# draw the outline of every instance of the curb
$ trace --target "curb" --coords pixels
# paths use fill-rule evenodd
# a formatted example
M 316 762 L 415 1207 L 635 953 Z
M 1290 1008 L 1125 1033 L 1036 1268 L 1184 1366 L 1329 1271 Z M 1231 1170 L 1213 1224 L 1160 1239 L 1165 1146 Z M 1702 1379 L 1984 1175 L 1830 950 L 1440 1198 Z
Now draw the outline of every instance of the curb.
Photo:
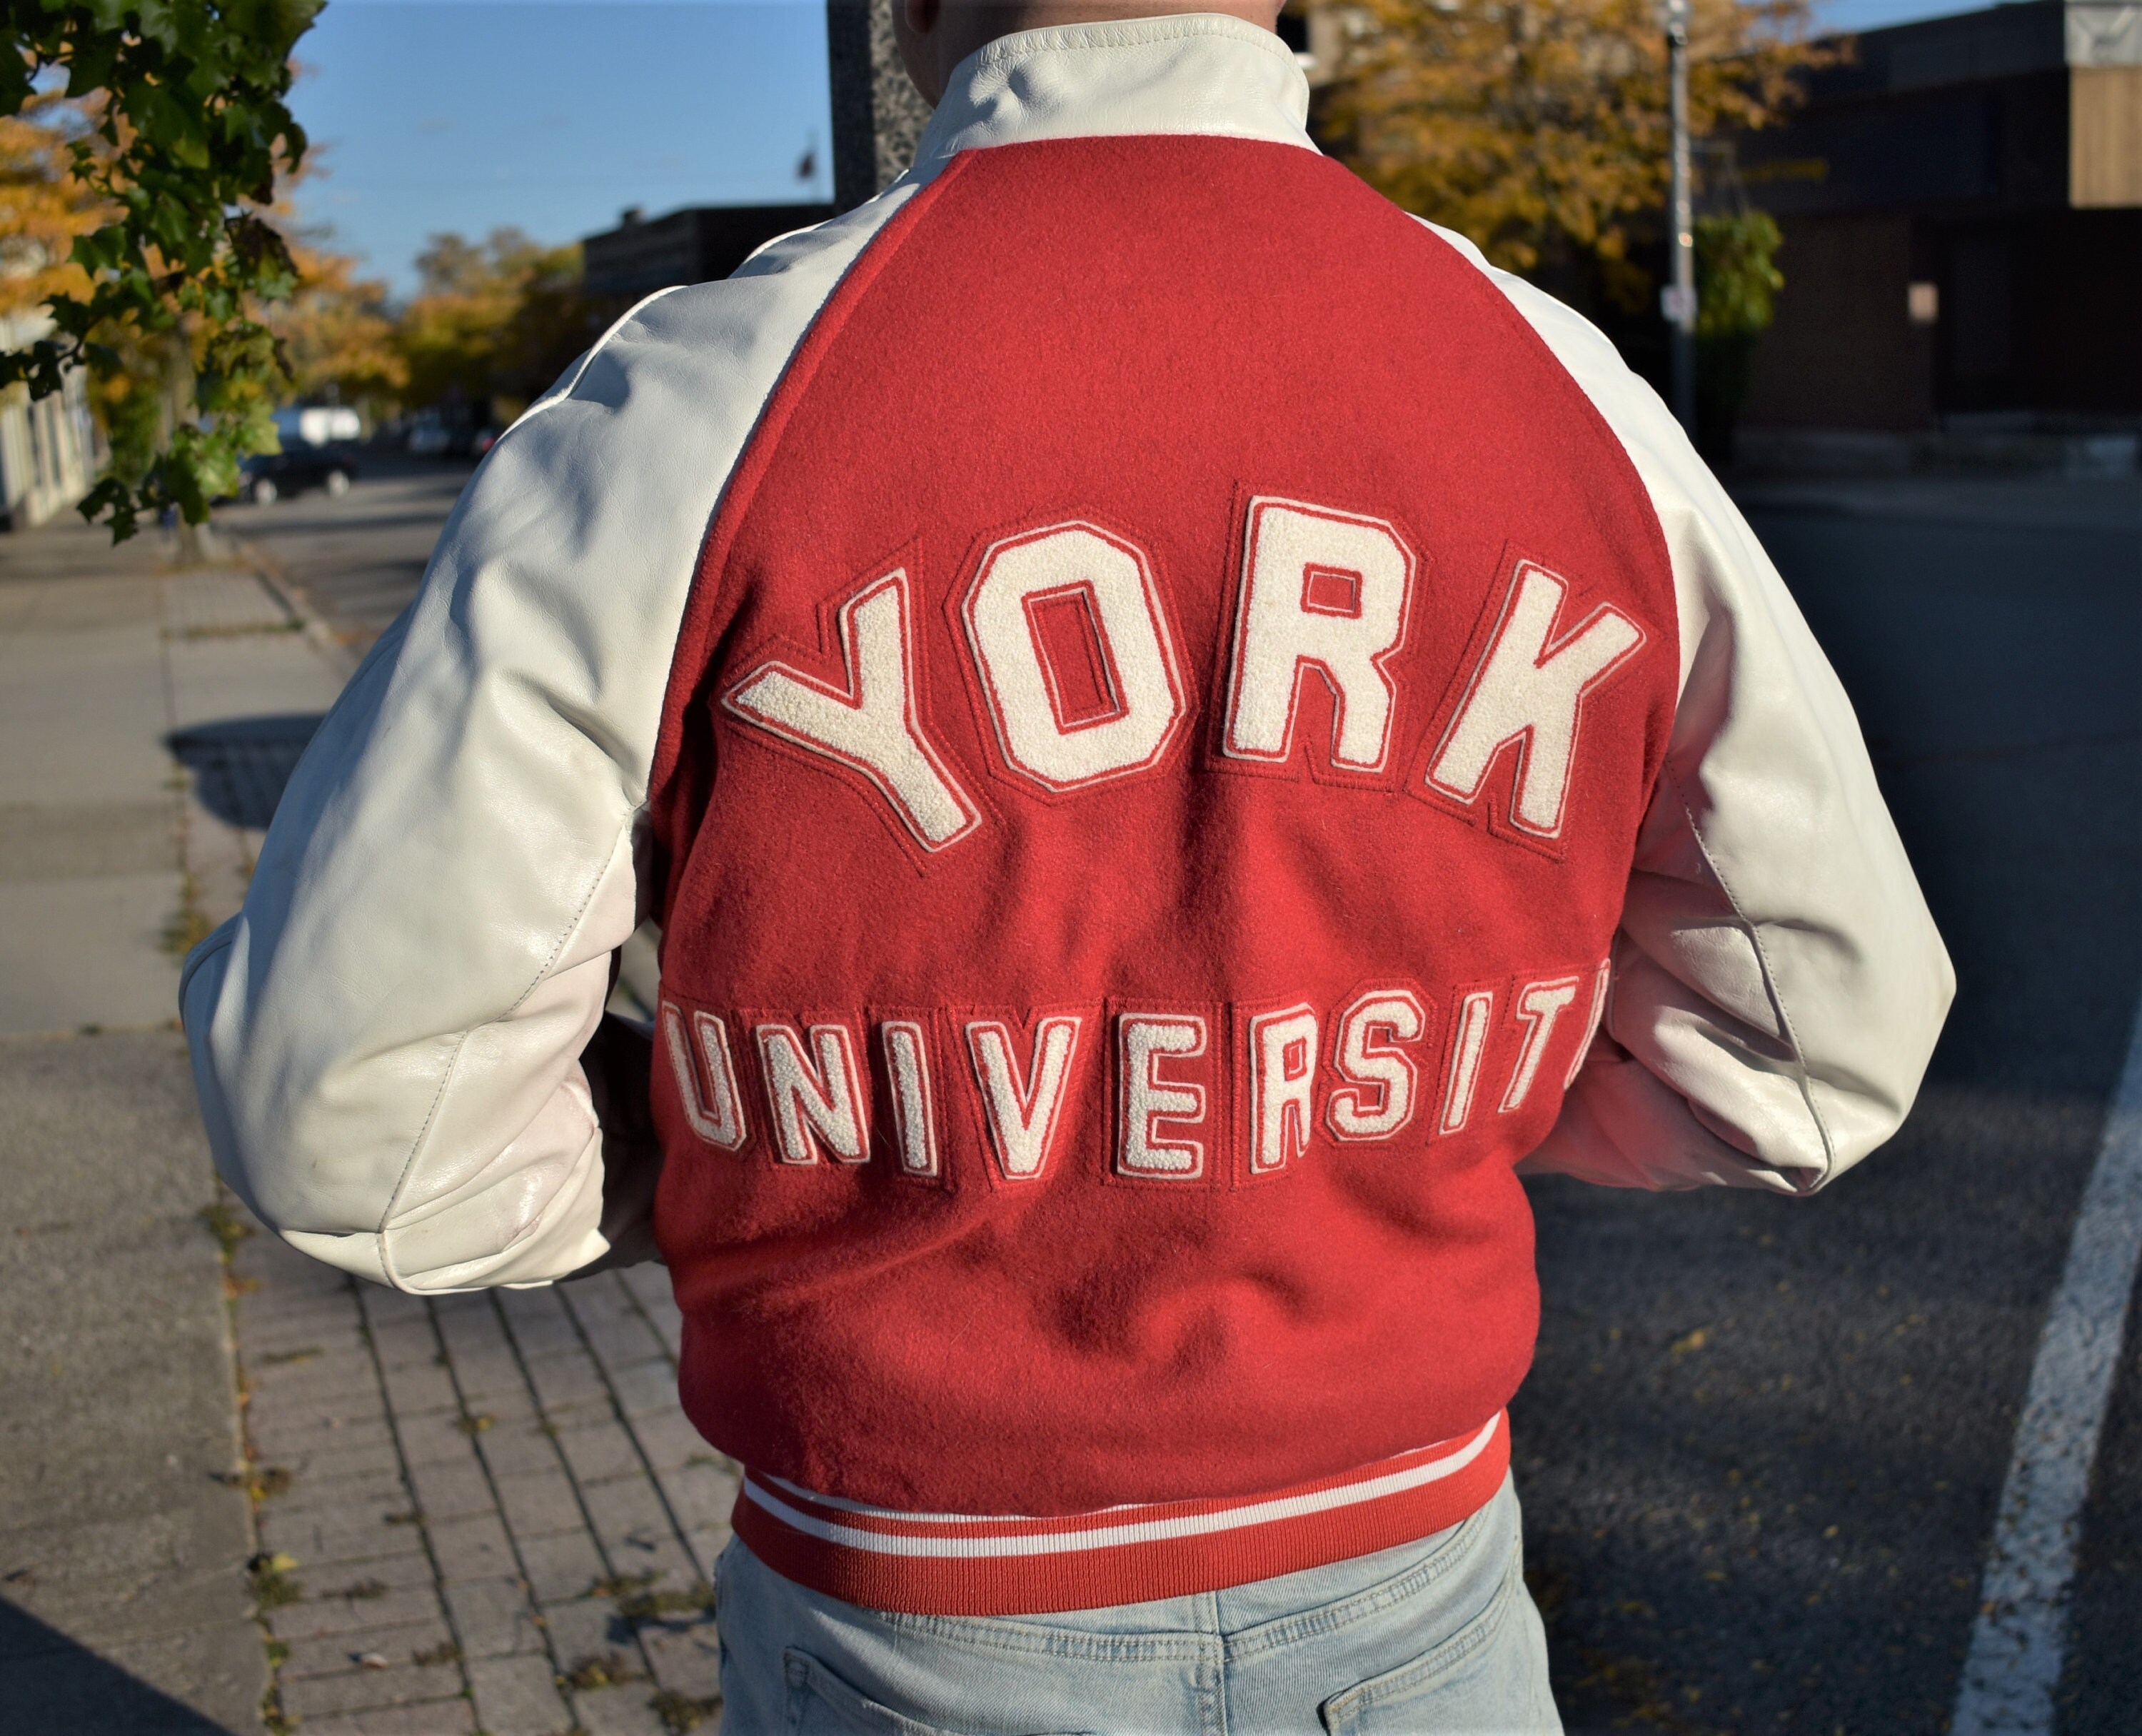
M 363 656 L 344 643 L 299 586 L 269 554 L 246 537 L 219 527 L 219 533 L 237 561 L 256 576 L 297 623 L 304 637 L 329 664 L 345 683 L 361 663 Z

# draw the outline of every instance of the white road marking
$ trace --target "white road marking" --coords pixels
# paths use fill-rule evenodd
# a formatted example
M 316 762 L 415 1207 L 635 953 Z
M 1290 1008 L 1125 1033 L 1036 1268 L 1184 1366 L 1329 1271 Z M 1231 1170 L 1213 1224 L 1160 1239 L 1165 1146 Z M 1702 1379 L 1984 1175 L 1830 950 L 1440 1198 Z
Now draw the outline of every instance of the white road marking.
M 2062 1671 L 2070 1584 L 2075 1570 L 2081 1513 L 2119 1359 L 2125 1323 L 2142 1255 L 2142 1013 L 2138 1016 L 2124 1068 L 2110 1102 L 2098 1156 L 2074 1227 L 2065 1273 L 2043 1329 L 2001 1502 L 1982 1588 L 1982 1599 L 1951 1729 L 1952 1736 L 2047 1736 L 2056 1724 L 2053 1696 Z

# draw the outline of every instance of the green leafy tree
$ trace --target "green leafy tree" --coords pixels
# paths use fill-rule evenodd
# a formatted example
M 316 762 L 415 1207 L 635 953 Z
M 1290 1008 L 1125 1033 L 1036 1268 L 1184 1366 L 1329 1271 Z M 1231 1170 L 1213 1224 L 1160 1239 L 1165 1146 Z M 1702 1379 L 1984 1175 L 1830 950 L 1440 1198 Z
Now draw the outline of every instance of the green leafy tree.
M 1785 282 L 1774 260 L 1784 240 L 1776 219 L 1761 210 L 1745 209 L 1699 216 L 1694 230 L 1698 295 L 1697 440 L 1707 456 L 1723 462 L 1732 457 L 1734 430 L 1751 387 L 1756 345 L 1774 320 L 1775 297 Z
M 1774 262 L 1784 238 L 1774 217 L 1758 209 L 1702 215 L 1696 221 L 1694 236 L 1699 294 L 1697 336 L 1703 339 L 1759 338 L 1774 322 L 1776 295 L 1785 282 Z
M 86 364 L 100 380 L 160 378 L 167 403 L 152 419 L 136 403 L 133 419 L 159 430 L 151 450 L 139 437 L 116 442 L 115 468 L 81 503 L 85 517 L 106 519 L 117 540 L 134 533 L 139 517 L 175 507 L 189 524 L 205 522 L 213 497 L 235 491 L 241 457 L 276 446 L 270 414 L 289 376 L 274 334 L 257 315 L 260 304 L 288 297 L 298 274 L 285 241 L 261 214 L 274 204 L 278 177 L 296 172 L 308 142 L 287 107 L 294 46 L 314 20 L 323 0 L 0 0 L 9 52 L 0 52 L 0 117 L 20 116 L 62 78 L 67 97 L 88 106 L 93 124 L 67 143 L 73 178 L 107 215 L 101 225 L 73 238 L 70 259 L 87 276 L 85 288 L 57 289 L 47 303 L 53 334 L 0 356 L 0 386 L 22 381 L 35 397 L 60 390 L 68 369 Z

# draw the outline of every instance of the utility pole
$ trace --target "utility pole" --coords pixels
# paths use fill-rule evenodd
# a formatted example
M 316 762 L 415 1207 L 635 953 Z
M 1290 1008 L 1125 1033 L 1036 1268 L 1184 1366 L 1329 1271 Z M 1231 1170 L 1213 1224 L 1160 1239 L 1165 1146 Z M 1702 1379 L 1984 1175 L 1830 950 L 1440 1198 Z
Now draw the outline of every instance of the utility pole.
M 876 194 L 908 167 L 929 111 L 899 62 L 892 31 L 892 0 L 826 0 L 836 207 L 849 210 Z
M 1691 0 L 1667 0 L 1666 15 L 1669 49 L 1672 139 L 1671 148 L 1671 282 L 1661 294 L 1661 309 L 1671 330 L 1671 392 L 1674 413 L 1692 438 L 1695 429 L 1695 336 L 1697 306 L 1695 273 L 1694 225 L 1689 67 Z

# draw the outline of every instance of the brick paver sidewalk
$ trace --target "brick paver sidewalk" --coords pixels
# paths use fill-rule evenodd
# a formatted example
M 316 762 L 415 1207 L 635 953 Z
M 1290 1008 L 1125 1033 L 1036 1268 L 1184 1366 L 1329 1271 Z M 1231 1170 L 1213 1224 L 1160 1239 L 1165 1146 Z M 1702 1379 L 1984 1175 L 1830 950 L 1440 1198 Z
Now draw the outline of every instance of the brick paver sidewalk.
M 711 1728 L 718 1684 L 709 1576 L 738 1480 L 685 1422 L 674 1396 L 678 1319 L 659 1266 L 556 1288 L 424 1301 L 346 1279 L 220 1206 L 227 1311 L 195 1213 L 216 1197 L 173 1028 L 178 954 L 239 905 L 284 779 L 349 670 L 339 643 L 284 591 L 234 563 L 177 571 L 148 540 L 114 555 L 99 533 L 57 527 L 10 540 L 0 591 L 0 1201 L 7 1224 L 0 1466 L 0 1729 L 96 1736 L 126 1730 L 368 1732 L 555 1736 Z M 637 942 L 627 972 L 651 997 L 651 957 Z M 239 1401 L 244 1457 L 233 1460 L 232 1402 Z M 263 1643 L 273 1679 L 260 1707 Z
M 387 1291 L 309 1260 L 245 1219 L 234 1203 L 228 1226 L 234 1336 L 258 1540 L 252 1587 L 273 1669 L 268 1722 L 319 1735 L 612 1736 L 709 1728 L 717 1719 L 718 1664 L 710 1580 L 738 1478 L 683 1417 L 675 1391 L 679 1323 L 665 1270 L 654 1265 L 556 1288 L 425 1299 Z M 323 686 L 313 648 L 291 637 L 281 682 L 249 675 L 241 710 L 268 714 L 180 745 L 194 774 L 185 831 L 188 888 L 203 928 L 237 909 L 268 819 L 317 710 L 340 683 L 338 668 Z M 173 581 L 172 619 L 202 667 L 190 676 L 228 710 L 238 685 L 218 664 L 219 645 L 259 657 L 259 636 L 293 624 L 284 601 L 241 573 Z M 629 976 L 652 977 L 652 953 L 636 939 Z
M 710 1575 L 737 1487 L 737 1468 L 710 1449 L 679 1411 L 675 1388 L 679 1319 L 664 1269 L 650 1266 L 546 1288 L 420 1299 L 347 1279 L 260 1232 L 237 1242 L 230 1259 L 235 1332 L 259 1536 L 254 1589 L 271 1645 L 281 1715 L 313 1736 L 661 1733 L 713 1724 L 718 1704 Z

